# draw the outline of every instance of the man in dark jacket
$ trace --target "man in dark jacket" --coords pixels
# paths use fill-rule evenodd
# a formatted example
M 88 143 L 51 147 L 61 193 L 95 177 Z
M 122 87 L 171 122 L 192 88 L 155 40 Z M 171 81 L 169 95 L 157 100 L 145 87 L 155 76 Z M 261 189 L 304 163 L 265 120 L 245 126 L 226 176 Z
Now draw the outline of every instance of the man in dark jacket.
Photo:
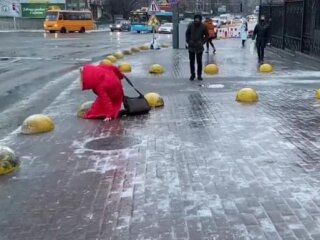
M 256 38 L 256 45 L 259 61 L 259 63 L 263 63 L 264 59 L 264 50 L 268 42 L 269 45 L 269 23 L 268 25 L 265 21 L 265 17 L 262 15 L 260 19 L 260 21 L 255 27 L 252 40 L 253 39 L 254 41 Z
M 197 79 L 201 81 L 202 80 L 202 57 L 204 49 L 203 45 L 206 43 L 208 37 L 208 33 L 207 29 L 203 23 L 202 22 L 202 16 L 200 15 L 195 15 L 194 18 L 194 22 L 190 23 L 187 29 L 186 34 L 186 41 L 188 45 L 189 57 L 190 63 L 190 67 L 191 75 L 190 79 L 192 82 L 195 78 L 195 57 L 197 60 Z

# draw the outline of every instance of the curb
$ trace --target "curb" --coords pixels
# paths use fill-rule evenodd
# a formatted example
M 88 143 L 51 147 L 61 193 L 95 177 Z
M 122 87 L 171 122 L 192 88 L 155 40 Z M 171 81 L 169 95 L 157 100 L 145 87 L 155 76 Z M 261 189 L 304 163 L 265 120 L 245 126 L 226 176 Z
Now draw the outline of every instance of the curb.
M 304 58 L 304 59 L 312 61 L 318 63 L 316 64 L 320 64 L 320 58 L 315 56 L 313 56 L 300 52 L 293 51 L 289 50 L 285 50 L 273 47 L 267 48 L 269 51 L 273 53 L 283 57 L 295 57 Z
M 0 30 L 0 33 L 20 33 L 18 32 L 27 33 L 45 33 L 45 31 L 43 30 L 35 30 L 32 29 L 28 30 Z M 110 29 L 98 29 L 100 30 L 95 30 L 87 31 L 88 33 L 103 32 L 110 32 Z

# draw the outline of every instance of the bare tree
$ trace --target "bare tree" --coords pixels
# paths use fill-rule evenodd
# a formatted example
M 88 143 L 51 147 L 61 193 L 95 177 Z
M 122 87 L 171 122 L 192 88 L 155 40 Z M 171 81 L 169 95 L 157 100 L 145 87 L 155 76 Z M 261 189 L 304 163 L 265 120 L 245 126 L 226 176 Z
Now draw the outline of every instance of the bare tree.
M 142 7 L 147 7 L 148 5 L 148 0 L 105 0 L 105 8 L 108 14 L 110 14 L 114 20 L 114 16 L 118 14 L 121 15 L 123 15 L 124 18 L 128 18 L 130 14 L 131 11 L 134 10 L 138 9 Z
M 183 13 L 184 12 L 187 10 L 190 10 L 191 8 L 190 3 L 186 0 L 180 0 L 179 3 L 179 12 Z

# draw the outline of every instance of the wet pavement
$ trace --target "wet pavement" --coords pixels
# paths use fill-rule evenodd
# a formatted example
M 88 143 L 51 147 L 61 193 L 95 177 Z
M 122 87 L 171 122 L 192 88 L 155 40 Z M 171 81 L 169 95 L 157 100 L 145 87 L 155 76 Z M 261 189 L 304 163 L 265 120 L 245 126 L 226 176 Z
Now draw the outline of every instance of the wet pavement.
M 57 33 L 55 34 L 36 32 L 0 32 L 0 37 L 1 41 L 0 48 L 0 111 L 4 114 L 0 114 L 0 139 L 7 134 L 15 129 L 28 115 L 40 112 L 52 102 L 74 79 L 76 75 L 72 75 L 72 71 L 77 69 L 83 64 L 102 60 L 108 54 L 112 53 L 116 50 L 126 48 L 135 44 L 143 44 L 150 40 L 151 36 L 147 35 L 132 34 L 124 32 L 120 33 L 102 32 L 90 32 L 83 34 L 76 33 L 64 34 Z
M 77 73 L 72 73 L 74 80 L 43 112 L 54 118 L 57 127 L 53 133 L 33 136 L 23 136 L 16 131 L 1 141 L 16 150 L 22 162 L 21 169 L 13 174 L 0 177 L 0 216 L 1 240 L 38 239 L 76 239 L 122 239 L 204 240 L 223 239 L 227 240 L 238 239 L 320 239 L 320 181 L 319 126 L 320 102 L 314 99 L 315 90 L 319 87 L 319 66 L 315 63 L 305 64 L 296 58 L 284 58 L 275 51 L 268 51 L 266 61 L 274 65 L 274 73 L 262 74 L 257 71 L 256 56 L 247 48 L 241 49 L 239 40 L 216 41 L 217 53 L 203 56 L 206 63 L 218 63 L 221 73 L 212 77 L 205 76 L 204 82 L 189 82 L 187 51 L 183 50 L 164 49 L 139 53 L 125 58 L 133 67 L 133 72 L 128 75 L 143 92 L 154 91 L 160 93 L 165 102 L 165 107 L 153 110 L 146 116 L 127 117 L 117 121 L 107 122 L 77 119 L 76 114 L 81 103 L 94 98 L 92 94 L 79 92 Z M 243 87 L 254 87 L 257 91 L 261 100 L 254 105 L 242 104 L 235 102 L 236 91 Z M 153 62 L 165 65 L 166 73 L 160 76 L 148 75 L 148 68 Z M 126 95 L 134 95 L 133 91 L 126 85 Z M 95 140 L 102 141 L 102 149 L 96 146 Z M 114 150 L 107 150 L 114 144 Z

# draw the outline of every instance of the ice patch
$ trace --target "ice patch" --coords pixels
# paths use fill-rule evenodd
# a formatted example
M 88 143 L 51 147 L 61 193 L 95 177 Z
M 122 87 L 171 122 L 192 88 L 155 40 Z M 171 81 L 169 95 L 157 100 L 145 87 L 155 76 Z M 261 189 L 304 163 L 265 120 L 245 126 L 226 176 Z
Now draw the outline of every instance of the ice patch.
M 130 188 L 125 191 L 121 193 L 121 197 L 124 198 L 130 198 L 128 197 L 133 198 L 133 188 Z
M 198 213 L 199 217 L 212 217 L 212 213 L 210 209 L 209 208 L 207 209 L 202 209 L 198 210 Z

